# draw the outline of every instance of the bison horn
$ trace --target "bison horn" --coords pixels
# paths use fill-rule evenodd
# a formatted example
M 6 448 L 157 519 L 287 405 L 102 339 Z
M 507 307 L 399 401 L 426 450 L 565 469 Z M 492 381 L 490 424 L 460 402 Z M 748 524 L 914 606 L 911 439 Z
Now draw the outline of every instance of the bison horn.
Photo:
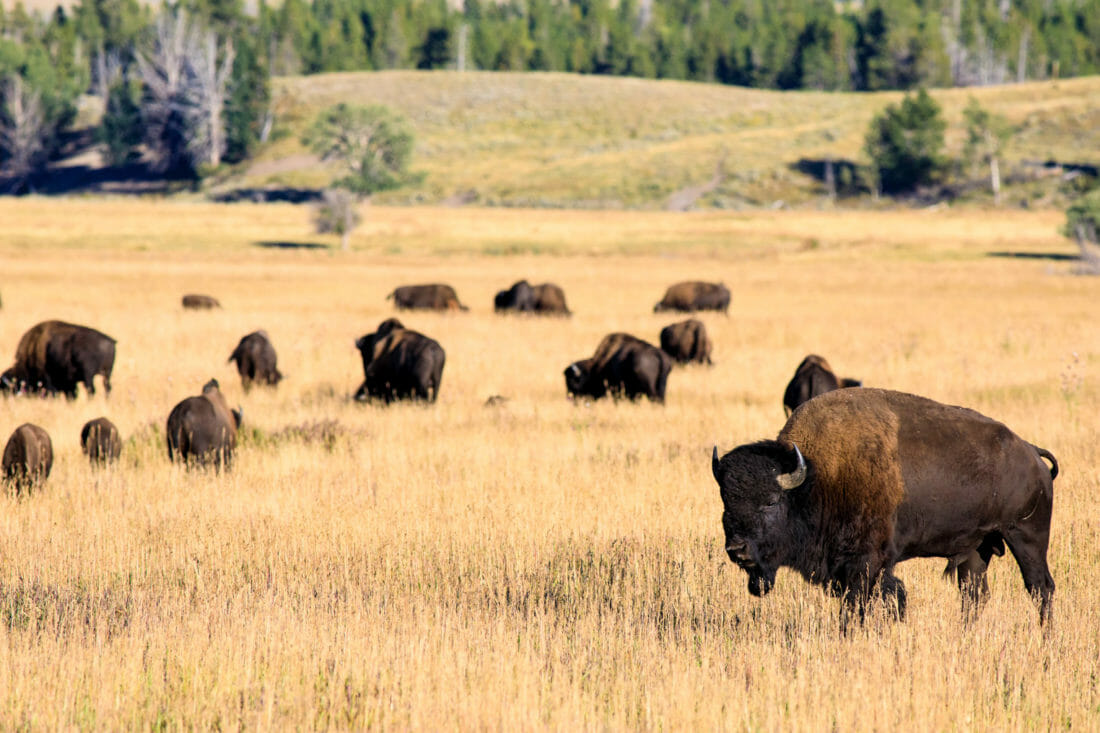
M 803 457 L 796 444 L 792 443 L 793 450 L 798 462 L 797 468 L 790 473 L 778 475 L 776 479 L 779 486 L 785 490 L 791 490 L 801 486 L 805 480 L 807 471 L 806 465 Z
M 714 446 L 712 456 L 712 473 L 717 481 L 720 483 L 719 470 L 720 465 L 718 453 L 716 445 Z

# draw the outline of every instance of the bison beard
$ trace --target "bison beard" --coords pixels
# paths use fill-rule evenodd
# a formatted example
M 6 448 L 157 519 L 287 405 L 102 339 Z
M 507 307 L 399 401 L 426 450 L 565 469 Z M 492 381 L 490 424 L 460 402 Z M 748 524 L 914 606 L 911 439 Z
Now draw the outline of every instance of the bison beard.
M 948 571 L 957 573 L 965 613 L 976 611 L 986 595 L 985 573 L 989 560 L 1007 545 L 1016 559 L 1027 590 L 1038 603 L 1041 623 L 1050 620 L 1054 587 L 1046 559 L 1057 463 L 1052 454 L 1019 438 L 1002 424 L 968 409 L 944 405 L 914 395 L 875 389 L 833 391 L 805 403 L 792 415 L 776 440 L 740 446 L 720 459 L 715 448 L 711 468 L 721 493 L 727 555 L 749 575 L 749 592 L 757 596 L 769 592 L 779 566 L 789 566 L 809 580 L 844 598 L 842 620 L 857 611 L 861 620 L 873 593 L 878 592 L 900 618 L 905 613 L 906 588 L 893 574 L 894 565 L 912 557 L 943 557 L 949 560 Z

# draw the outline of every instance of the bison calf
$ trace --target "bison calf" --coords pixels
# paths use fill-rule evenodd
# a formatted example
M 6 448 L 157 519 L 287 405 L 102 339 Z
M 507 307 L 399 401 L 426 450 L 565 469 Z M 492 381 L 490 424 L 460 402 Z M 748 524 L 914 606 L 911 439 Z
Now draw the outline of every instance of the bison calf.
M 810 354 L 803 359 L 785 390 L 783 401 L 785 412 L 788 416 L 801 404 L 817 396 L 840 388 L 857 387 L 862 386 L 862 381 L 850 378 L 838 379 L 827 361 L 821 356 Z
M 230 410 L 216 380 L 212 379 L 205 384 L 201 395 L 186 398 L 175 406 L 168 417 L 166 429 L 168 456 L 170 460 L 184 462 L 190 465 L 213 465 L 218 468 L 230 466 L 241 420 L 241 410 Z
M 433 402 L 437 399 L 445 360 L 445 352 L 438 342 L 415 331 L 407 329 L 396 319 L 387 319 L 381 323 L 376 331 L 363 336 L 354 343 L 361 354 L 364 371 L 364 381 L 355 394 L 355 399 L 359 401 L 377 398 L 388 404 L 396 400 L 405 399 L 423 400 Z
M 92 463 L 105 464 L 113 462 L 120 457 L 121 449 L 121 438 L 117 428 L 107 417 L 100 417 L 89 421 L 84 425 L 81 431 L 81 445 L 84 453 Z
M 673 310 L 685 312 L 691 312 L 703 310 L 711 310 L 720 311 L 728 315 L 728 308 L 730 301 L 730 291 L 722 283 L 711 283 L 696 281 L 686 281 L 670 286 L 661 301 L 654 306 L 654 313 L 669 310 Z
M 243 337 L 229 358 L 229 362 L 236 362 L 238 372 L 241 378 L 243 387 L 246 392 L 255 384 L 274 386 L 284 377 L 276 367 L 277 355 L 265 331 L 261 330 L 249 334 Z
M 614 397 L 624 396 L 634 400 L 642 395 L 655 402 L 664 402 L 667 379 L 672 364 L 671 359 L 666 353 L 650 344 L 631 335 L 623 333 L 613 333 L 605 337 L 599 345 L 593 357 L 575 362 L 567 367 L 564 373 L 567 391 L 569 397 L 584 396 L 598 399 L 610 394 Z
M 712 345 L 706 332 L 705 324 L 696 319 L 689 319 L 665 327 L 660 333 L 661 349 L 677 362 L 684 364 L 693 362 L 712 365 L 711 357 Z
M 52 468 L 53 458 L 52 442 L 45 430 L 35 424 L 25 423 L 17 428 L 10 437 L 3 452 L 2 463 L 3 476 L 8 484 L 13 487 L 17 494 L 23 491 L 28 491 L 47 478 Z
M 455 310 L 468 311 L 467 307 L 461 304 L 453 287 L 443 284 L 428 284 L 422 285 L 401 286 L 385 297 L 393 300 L 396 308 L 400 310 L 422 309 L 427 310 Z
M 910 394 L 877 389 L 835 390 L 809 401 L 792 414 L 776 439 L 740 446 L 720 459 L 715 448 L 711 466 L 723 503 L 722 521 L 727 556 L 748 575 L 748 590 L 754 595 L 764 595 L 773 587 L 778 567 L 787 566 L 844 598 L 843 620 L 855 609 L 861 618 L 875 588 L 901 617 L 907 600 L 904 585 L 893 573 L 896 564 L 914 557 L 945 557 L 958 575 L 966 609 L 983 601 L 987 563 L 1006 543 L 1015 557 L 1028 592 L 1038 601 L 1041 623 L 1050 618 L 1054 584 L 1046 561 L 1057 463 L 1052 454 L 1021 439 L 1002 424 L 969 409 L 945 405 Z

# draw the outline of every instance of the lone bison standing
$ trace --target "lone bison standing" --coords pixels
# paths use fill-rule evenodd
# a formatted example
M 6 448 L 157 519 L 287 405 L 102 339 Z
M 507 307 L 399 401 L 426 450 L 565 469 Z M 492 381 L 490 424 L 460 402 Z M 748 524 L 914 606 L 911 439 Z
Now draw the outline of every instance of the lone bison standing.
M 672 366 L 671 358 L 663 351 L 644 341 L 626 333 L 611 333 L 601 341 L 593 357 L 575 362 L 566 368 L 564 374 L 568 396 L 585 396 L 598 399 L 610 394 L 614 397 L 624 396 L 633 400 L 643 395 L 652 401 L 664 402 L 667 378 Z
M 100 417 L 89 421 L 83 427 L 81 433 L 81 445 L 84 453 L 92 463 L 104 464 L 113 462 L 118 459 L 121 453 L 121 438 L 117 428 L 107 417 Z
M 47 478 L 52 468 L 53 458 L 52 442 L 45 430 L 35 424 L 25 423 L 17 428 L 10 437 L 3 452 L 2 467 L 4 479 L 14 488 L 17 494 L 25 490 L 29 490 Z
M 187 294 L 182 297 L 182 306 L 186 309 L 208 309 L 221 308 L 220 302 L 215 298 L 211 296 L 202 294 Z
M 387 298 L 393 300 L 396 308 L 400 310 L 422 309 L 427 310 L 455 310 L 468 311 L 467 307 L 461 304 L 453 287 L 443 284 L 428 284 L 397 287 Z
M 841 388 L 856 387 L 863 386 L 860 380 L 850 378 L 838 379 L 825 358 L 815 354 L 810 354 L 803 359 L 786 388 L 783 401 L 785 411 L 788 416 L 801 404 L 817 396 Z
M 722 283 L 711 283 L 696 281 L 686 281 L 672 285 L 668 288 L 662 300 L 654 306 L 654 312 L 673 310 L 685 312 L 692 312 L 704 310 L 711 310 L 720 311 L 727 314 L 730 301 L 730 291 Z
M 78 383 L 83 383 L 89 395 L 95 395 L 94 377 L 102 374 L 104 390 L 109 393 L 111 389 L 110 378 L 114 363 L 116 340 L 94 329 L 60 321 L 52 320 L 37 324 L 23 335 L 17 347 L 14 365 L 0 376 L 0 390 L 18 392 L 31 390 L 54 394 L 61 392 L 71 399 L 76 399 Z
M 494 307 L 497 312 L 513 310 L 520 312 L 531 312 L 539 314 L 566 315 L 572 315 L 566 304 L 564 292 L 560 286 L 552 283 L 545 283 L 532 286 L 525 279 L 515 283 L 510 289 L 498 292 L 494 299 Z
M 242 381 L 242 385 L 246 392 L 255 384 L 274 386 L 284 377 L 276 367 L 277 356 L 266 332 L 262 330 L 243 336 L 228 360 L 230 362 L 235 361 Z
M 216 380 L 212 379 L 205 384 L 201 395 L 186 398 L 175 406 L 168 417 L 166 430 L 168 454 L 169 459 L 196 465 L 212 465 L 229 468 L 236 444 L 237 434 L 241 421 L 241 411 L 230 410 Z
M 690 319 L 664 327 L 660 333 L 661 349 L 676 361 L 683 364 L 694 362 L 705 364 L 712 364 L 711 356 L 712 346 L 703 323 L 696 319 Z
M 910 394 L 877 389 L 836 390 L 807 402 L 795 411 L 776 439 L 740 446 L 719 459 L 716 447 L 711 468 L 721 492 L 726 553 L 748 576 L 748 590 L 759 597 L 772 588 L 778 567 L 786 565 L 845 599 L 844 618 L 854 609 L 861 617 L 875 587 L 904 616 L 906 597 L 904 584 L 892 574 L 895 564 L 914 557 L 948 557 L 948 571 L 956 570 L 966 609 L 984 600 L 986 567 L 1006 543 L 1017 560 L 1027 591 L 1038 601 L 1041 623 L 1050 619 L 1054 584 L 1046 561 L 1057 463 L 1052 454 L 1019 438 L 1005 426 L 972 410 L 942 404 Z
M 445 352 L 438 342 L 418 332 L 405 328 L 400 321 L 391 318 L 383 321 L 375 332 L 364 335 L 354 343 L 361 354 L 365 378 L 355 395 L 355 400 L 364 401 L 374 397 L 388 404 L 395 400 L 410 399 L 434 402 L 438 396 L 445 359 Z

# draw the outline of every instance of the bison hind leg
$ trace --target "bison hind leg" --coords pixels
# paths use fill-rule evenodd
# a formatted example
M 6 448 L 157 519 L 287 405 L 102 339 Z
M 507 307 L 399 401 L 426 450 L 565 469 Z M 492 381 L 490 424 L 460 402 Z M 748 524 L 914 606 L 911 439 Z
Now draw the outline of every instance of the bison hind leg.
M 1049 571 L 1046 555 L 1048 540 L 1048 532 L 1024 526 L 1005 532 L 1005 539 L 1018 564 L 1027 592 L 1039 605 L 1040 624 L 1046 624 L 1051 620 L 1053 595 L 1055 588 L 1055 583 Z

